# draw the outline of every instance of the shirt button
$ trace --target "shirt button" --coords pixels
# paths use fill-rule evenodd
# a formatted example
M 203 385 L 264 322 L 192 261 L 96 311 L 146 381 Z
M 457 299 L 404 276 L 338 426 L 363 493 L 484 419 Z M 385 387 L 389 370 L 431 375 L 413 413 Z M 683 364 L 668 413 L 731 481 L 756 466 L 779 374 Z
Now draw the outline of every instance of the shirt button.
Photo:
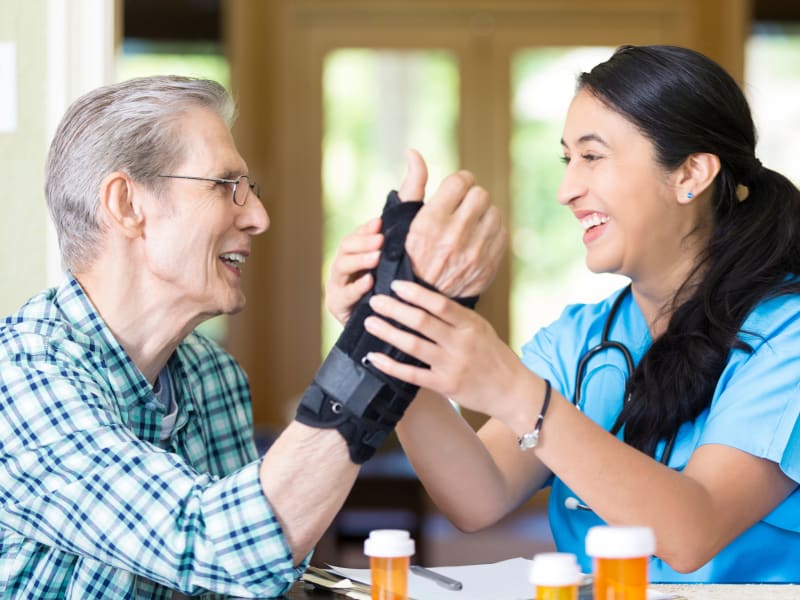
M 157 403 L 156 403 L 152 401 L 148 401 L 145 405 L 145 408 L 150 411 L 156 411 L 158 407 Z

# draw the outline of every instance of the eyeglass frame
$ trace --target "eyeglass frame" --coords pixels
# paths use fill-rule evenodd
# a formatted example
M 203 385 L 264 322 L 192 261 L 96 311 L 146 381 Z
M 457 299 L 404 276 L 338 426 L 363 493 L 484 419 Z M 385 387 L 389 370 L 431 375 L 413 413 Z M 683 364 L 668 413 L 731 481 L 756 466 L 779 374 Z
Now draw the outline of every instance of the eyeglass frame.
M 260 200 L 260 187 L 258 183 L 251 180 L 249 175 L 240 175 L 235 179 L 217 178 L 193 176 L 164 174 L 156 175 L 161 178 L 179 179 L 214 182 L 220 184 L 233 184 L 232 195 L 232 200 L 235 205 L 242 207 L 246 204 L 249 193 L 244 197 L 244 201 L 241 204 L 236 201 L 236 191 L 242 179 L 247 179 L 247 184 L 250 192 L 254 193 Z

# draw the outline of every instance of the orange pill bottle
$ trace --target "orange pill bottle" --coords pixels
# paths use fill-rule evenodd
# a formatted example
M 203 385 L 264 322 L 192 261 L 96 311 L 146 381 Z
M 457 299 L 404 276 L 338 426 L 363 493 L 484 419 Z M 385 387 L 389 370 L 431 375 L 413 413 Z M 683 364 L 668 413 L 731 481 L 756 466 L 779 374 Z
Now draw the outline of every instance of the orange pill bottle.
M 407 586 L 410 558 L 414 553 L 415 549 L 414 540 L 410 538 L 409 532 L 404 530 L 373 530 L 365 541 L 364 546 L 364 552 L 370 559 L 372 600 L 408 600 Z
M 541 553 L 534 556 L 528 580 L 535 586 L 535 600 L 578 600 L 579 587 L 583 580 L 583 576 L 578 565 L 576 555 L 569 553 Z
M 647 570 L 650 557 L 655 551 L 655 537 L 653 531 L 647 527 L 613 526 L 595 526 L 588 531 L 586 539 L 586 553 L 593 558 L 593 578 L 594 600 L 646 600 L 648 580 Z

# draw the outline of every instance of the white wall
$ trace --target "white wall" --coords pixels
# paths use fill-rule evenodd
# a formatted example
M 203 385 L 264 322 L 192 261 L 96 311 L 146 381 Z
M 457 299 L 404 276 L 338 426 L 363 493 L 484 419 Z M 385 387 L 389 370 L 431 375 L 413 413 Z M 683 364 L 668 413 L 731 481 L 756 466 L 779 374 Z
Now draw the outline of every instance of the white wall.
M 0 0 L 0 58 L 13 53 L 13 65 L 0 62 L 0 110 L 7 110 L 9 103 L 16 108 L 17 116 L 10 125 L 7 111 L 0 119 L 0 316 L 13 312 L 30 296 L 48 285 L 54 285 L 61 278 L 57 249 L 47 213 L 44 195 L 43 171 L 48 145 L 59 119 L 70 102 L 83 92 L 113 79 L 114 0 Z

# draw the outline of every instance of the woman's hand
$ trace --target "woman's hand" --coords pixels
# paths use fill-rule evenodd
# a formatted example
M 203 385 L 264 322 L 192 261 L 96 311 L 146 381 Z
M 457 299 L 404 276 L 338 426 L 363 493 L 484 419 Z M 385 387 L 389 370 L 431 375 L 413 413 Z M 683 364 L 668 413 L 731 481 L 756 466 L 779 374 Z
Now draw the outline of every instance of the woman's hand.
M 375 218 L 361 225 L 343 239 L 337 250 L 325 288 L 327 309 L 342 325 L 346 323 L 358 301 L 373 287 L 374 279 L 370 271 L 377 266 L 380 258 L 380 250 L 383 244 L 383 236 L 380 232 L 381 226 L 381 218 Z M 407 152 L 407 171 L 398 191 L 399 198 L 403 201 L 418 201 L 423 199 L 428 175 L 426 165 L 420 154 L 412 149 Z
M 376 295 L 370 299 L 370 305 L 376 313 L 421 333 L 424 337 L 397 328 L 383 318 L 370 317 L 364 321 L 368 332 L 429 365 L 429 369 L 401 363 L 379 353 L 371 353 L 367 358 L 375 367 L 389 375 L 416 385 L 428 388 L 451 399 L 459 405 L 506 421 L 514 416 L 514 402 L 497 402 L 498 398 L 510 399 L 527 397 L 525 390 L 535 386 L 533 376 L 509 347 L 501 340 L 488 322 L 478 314 L 461 306 L 442 295 L 411 282 L 395 281 L 391 287 L 404 302 L 385 295 Z
M 380 232 L 381 222 L 380 218 L 374 218 L 358 227 L 344 238 L 340 244 L 330 270 L 330 274 L 325 286 L 326 300 L 326 308 L 342 325 L 346 323 L 359 299 L 371 289 L 374 283 L 373 277 L 370 271 L 377 266 L 380 256 L 380 249 L 383 243 L 383 236 Z

